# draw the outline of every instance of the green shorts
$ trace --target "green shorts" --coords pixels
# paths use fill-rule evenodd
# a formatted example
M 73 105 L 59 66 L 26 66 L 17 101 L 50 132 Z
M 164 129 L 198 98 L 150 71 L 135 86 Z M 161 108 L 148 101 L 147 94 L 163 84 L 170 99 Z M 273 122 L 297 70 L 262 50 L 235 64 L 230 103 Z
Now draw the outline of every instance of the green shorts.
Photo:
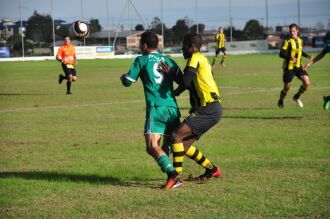
M 146 117 L 144 129 L 144 134 L 151 134 L 170 135 L 180 124 L 180 116 L 181 116 L 178 108 L 174 107 L 165 107 L 159 106 L 157 107 L 151 107 L 147 108 L 146 115 Z

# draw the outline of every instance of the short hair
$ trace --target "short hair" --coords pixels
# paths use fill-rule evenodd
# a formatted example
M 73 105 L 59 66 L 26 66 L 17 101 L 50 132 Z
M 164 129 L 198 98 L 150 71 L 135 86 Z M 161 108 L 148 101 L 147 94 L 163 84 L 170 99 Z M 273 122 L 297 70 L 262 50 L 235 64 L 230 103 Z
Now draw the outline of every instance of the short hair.
M 202 36 L 200 34 L 194 33 L 190 33 L 186 35 L 185 36 L 183 42 L 183 44 L 185 44 L 189 46 L 189 47 L 194 46 L 196 47 L 196 49 L 200 50 L 201 47 L 203 43 Z
M 140 41 L 141 44 L 145 43 L 149 49 L 156 49 L 158 48 L 158 44 L 159 42 L 158 37 L 154 32 L 150 31 L 146 31 L 142 33 Z
M 297 24 L 296 23 L 292 23 L 291 25 L 290 23 L 289 29 L 293 28 L 294 26 L 298 31 L 299 28 Z

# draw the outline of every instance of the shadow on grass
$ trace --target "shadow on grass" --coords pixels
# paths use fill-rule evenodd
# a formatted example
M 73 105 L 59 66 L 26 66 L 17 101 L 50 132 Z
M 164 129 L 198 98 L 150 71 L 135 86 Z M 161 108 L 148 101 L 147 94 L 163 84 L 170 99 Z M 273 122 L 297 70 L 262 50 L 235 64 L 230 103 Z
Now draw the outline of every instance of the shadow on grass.
M 223 118 L 236 119 L 254 119 L 258 120 L 256 119 L 269 120 L 299 120 L 304 118 L 301 116 L 223 116 Z
M 35 171 L 25 171 L 23 172 L 0 172 L 0 179 L 5 178 L 20 178 L 30 180 L 43 180 L 52 181 L 59 182 L 57 181 L 70 182 L 80 183 L 101 184 L 107 184 L 119 186 L 134 187 L 142 187 L 158 189 L 163 187 L 153 180 L 145 181 L 140 180 L 130 181 L 123 181 L 120 179 L 115 177 L 109 176 L 87 175 L 70 173 L 66 173 Z

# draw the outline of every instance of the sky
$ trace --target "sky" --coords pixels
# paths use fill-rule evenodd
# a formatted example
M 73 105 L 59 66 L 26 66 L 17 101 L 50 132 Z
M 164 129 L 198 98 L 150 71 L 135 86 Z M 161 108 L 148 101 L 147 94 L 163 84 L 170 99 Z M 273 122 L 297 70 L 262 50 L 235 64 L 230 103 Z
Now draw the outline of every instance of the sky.
M 55 19 L 61 19 L 69 23 L 79 19 L 87 21 L 92 18 L 98 19 L 103 29 L 112 29 L 122 26 L 126 29 L 133 28 L 138 24 L 143 24 L 147 26 L 151 23 L 154 17 L 162 18 L 167 28 L 171 28 L 175 24 L 178 19 L 182 19 L 188 17 L 192 24 L 203 23 L 207 30 L 216 29 L 220 26 L 226 27 L 230 25 L 230 13 L 233 26 L 238 29 L 243 29 L 247 21 L 251 19 L 257 19 L 263 26 L 267 26 L 274 27 L 280 25 L 288 25 L 291 23 L 300 23 L 300 27 L 322 27 L 330 30 L 330 0 L 0 0 L 0 19 L 7 18 L 17 22 L 20 18 L 19 1 L 21 6 L 21 15 L 23 20 L 27 20 L 32 15 L 35 10 L 39 13 L 44 14 L 53 14 Z M 298 19 L 298 8 L 300 8 L 300 19 Z M 266 13 L 268 7 L 268 20 Z

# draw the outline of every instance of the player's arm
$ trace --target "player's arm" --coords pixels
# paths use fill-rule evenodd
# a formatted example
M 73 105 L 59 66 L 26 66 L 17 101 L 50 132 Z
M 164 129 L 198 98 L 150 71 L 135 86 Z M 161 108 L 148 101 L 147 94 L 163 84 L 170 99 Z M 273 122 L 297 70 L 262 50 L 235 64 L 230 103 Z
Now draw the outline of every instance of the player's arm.
M 306 71 L 308 67 L 309 67 L 316 62 L 322 59 L 326 54 L 327 53 L 323 50 L 324 51 L 321 51 L 318 55 L 313 58 L 305 65 L 304 64 L 304 68 Z
M 183 72 L 183 83 L 185 87 L 189 90 L 193 89 L 192 88 L 193 78 L 196 73 L 197 73 L 199 64 L 199 58 L 193 54 L 191 58 L 187 61 L 187 64 Z
M 167 63 L 167 61 L 162 61 L 159 63 L 158 70 L 164 73 L 169 75 L 173 81 L 175 81 L 178 85 L 178 87 L 173 91 L 173 95 L 175 96 L 179 96 L 182 92 L 186 90 L 186 89 L 183 83 L 183 74 L 181 70 L 177 64 L 176 63 L 176 62 L 171 59 L 169 59 Z
M 183 78 L 183 84 L 185 88 L 190 90 L 191 88 L 193 78 L 197 71 L 197 69 L 190 66 L 188 66 L 184 69 Z
M 181 70 L 177 65 L 176 67 L 176 71 L 174 71 L 172 76 L 173 80 L 178 84 L 178 86 L 173 92 L 174 96 L 178 96 L 187 89 L 186 88 L 184 85 L 183 76 L 183 74 Z
M 312 56 L 307 54 L 306 52 L 302 51 L 302 56 L 310 59 Z
M 289 44 L 287 40 L 284 40 L 284 41 L 280 50 L 279 56 L 282 58 L 288 60 L 286 59 L 291 59 L 291 54 L 288 54 L 288 48 Z
M 56 56 L 56 60 L 60 62 L 62 62 L 62 58 L 61 55 L 62 51 L 61 47 L 60 47 L 57 52 Z
M 132 83 L 136 82 L 137 79 L 139 75 L 141 68 L 141 64 L 139 60 L 139 57 L 137 57 L 134 61 L 128 73 L 127 74 L 123 74 L 120 78 L 121 81 L 124 86 L 127 87 L 131 85 Z
M 77 57 L 75 52 L 73 55 L 75 65 L 76 64 L 78 64 L 78 62 Z

